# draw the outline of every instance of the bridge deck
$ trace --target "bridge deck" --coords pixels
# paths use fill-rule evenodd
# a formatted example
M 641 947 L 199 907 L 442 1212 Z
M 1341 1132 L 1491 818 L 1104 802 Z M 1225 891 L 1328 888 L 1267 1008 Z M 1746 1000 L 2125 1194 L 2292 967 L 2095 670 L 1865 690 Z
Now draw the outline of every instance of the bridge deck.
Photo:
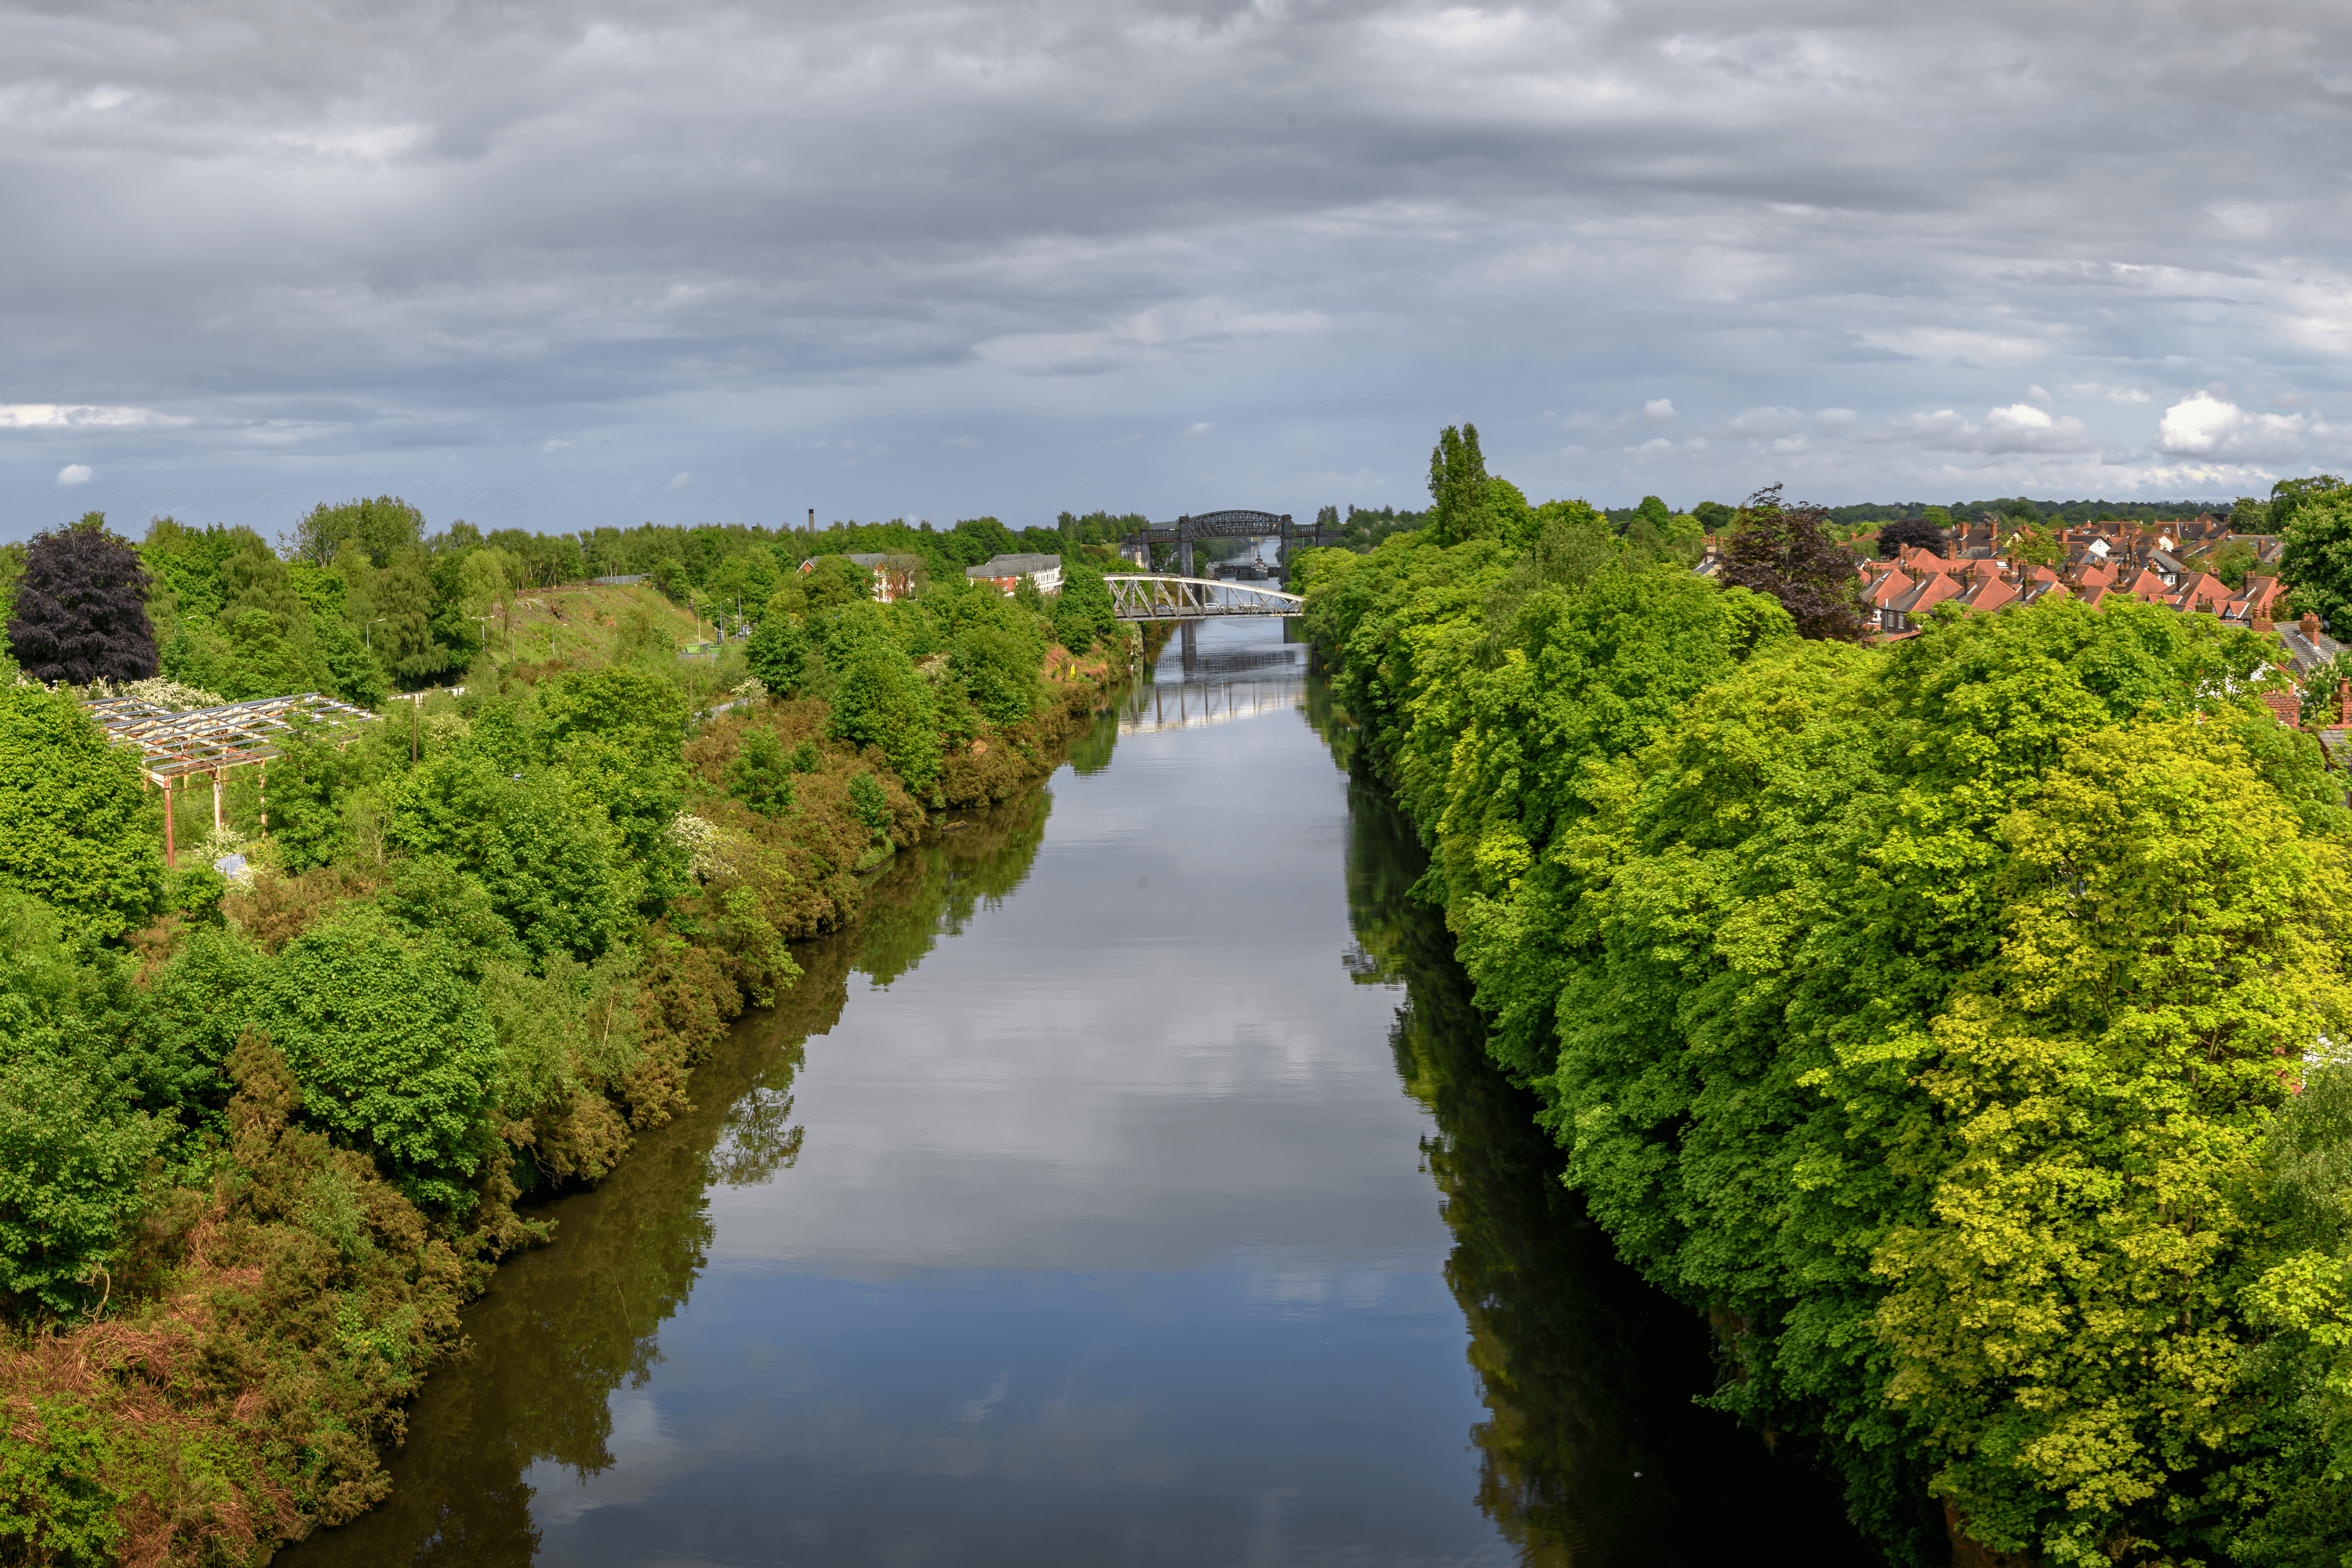
M 1118 619 L 1125 621 L 1160 621 L 1234 616 L 1295 616 L 1304 612 L 1304 600 L 1298 596 L 1245 582 L 1171 576 L 1123 574 L 1106 577 Z

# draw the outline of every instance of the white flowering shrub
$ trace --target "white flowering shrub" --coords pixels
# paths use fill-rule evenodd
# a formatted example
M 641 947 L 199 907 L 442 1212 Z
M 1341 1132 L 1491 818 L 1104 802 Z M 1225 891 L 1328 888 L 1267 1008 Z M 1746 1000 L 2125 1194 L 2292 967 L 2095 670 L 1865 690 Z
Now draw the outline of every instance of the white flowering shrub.
M 726 855 L 726 836 L 719 827 L 708 821 L 682 811 L 674 818 L 666 831 L 670 841 L 687 855 L 692 874 L 701 879 L 730 869 Z

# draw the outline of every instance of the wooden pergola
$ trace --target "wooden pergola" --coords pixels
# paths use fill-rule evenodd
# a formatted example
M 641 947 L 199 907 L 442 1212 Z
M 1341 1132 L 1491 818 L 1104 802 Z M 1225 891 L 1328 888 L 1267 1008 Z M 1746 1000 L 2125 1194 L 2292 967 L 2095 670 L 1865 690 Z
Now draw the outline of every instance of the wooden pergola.
M 178 780 L 207 773 L 212 780 L 215 830 L 223 826 L 222 789 L 226 770 L 247 765 L 260 766 L 266 791 L 266 760 L 279 755 L 297 732 L 308 732 L 326 739 L 346 744 L 359 726 L 381 716 L 314 692 L 297 695 L 262 698 L 213 707 L 178 712 L 142 699 L 125 697 L 89 702 L 85 706 L 111 741 L 138 748 L 146 782 L 164 791 L 166 864 L 176 866 L 172 805 Z M 268 828 L 265 792 L 260 821 L 265 835 Z

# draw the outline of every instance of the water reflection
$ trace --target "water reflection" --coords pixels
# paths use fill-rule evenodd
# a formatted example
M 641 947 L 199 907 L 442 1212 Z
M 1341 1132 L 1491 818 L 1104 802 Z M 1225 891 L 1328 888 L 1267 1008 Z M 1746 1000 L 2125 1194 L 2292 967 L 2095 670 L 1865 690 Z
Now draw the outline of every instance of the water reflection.
M 1252 683 L 1295 692 L 1250 723 L 1152 730 L 1105 715 L 1053 789 L 956 830 L 886 873 L 860 931 L 802 949 L 804 979 L 696 1073 L 697 1111 L 652 1134 L 602 1190 L 557 1204 L 559 1243 L 510 1266 L 467 1319 L 476 1355 L 429 1382 L 382 1510 L 295 1551 L 291 1563 L 525 1563 L 1092 1564 L 1696 1563 L 1790 1538 L 1836 1564 L 1847 1540 L 1806 1474 L 1689 1405 L 1711 1364 L 1700 1326 L 1633 1283 L 1574 1208 L 1527 1100 L 1489 1069 L 1442 925 L 1406 895 L 1423 863 L 1410 827 L 1342 771 L 1352 737 L 1278 627 L 1220 626 L 1200 640 L 1187 692 L 1171 645 L 1159 683 L 1186 714 Z
M 1433 1112 L 1438 1131 L 1423 1144 L 1454 1240 L 1444 1276 L 1470 1332 L 1468 1354 L 1488 1416 L 1471 1432 L 1480 1458 L 1477 1501 L 1530 1568 L 1714 1563 L 1754 1556 L 1759 1541 L 1802 1546 L 1807 1562 L 1874 1568 L 1880 1560 L 1850 1529 L 1832 1484 L 1788 1446 L 1770 1453 L 1756 1436 L 1691 1403 L 1712 1385 L 1713 1350 L 1700 1320 L 1640 1284 L 1559 1181 L 1560 1154 L 1535 1123 L 1535 1097 L 1508 1084 L 1484 1054 L 1482 1025 L 1441 917 L 1408 894 L 1427 862 L 1412 825 L 1381 791 L 1351 784 L 1348 890 L 1356 945 L 1345 964 L 1359 983 L 1402 985 L 1407 993 L 1390 1040 L 1405 1092 Z M 1307 716 L 1345 758 L 1354 734 L 1318 682 Z
M 1118 734 L 1144 734 L 1222 724 L 1296 709 L 1305 701 L 1306 683 L 1302 675 L 1288 678 L 1191 680 L 1177 684 L 1157 683 L 1136 687 L 1120 711 L 1116 724 Z
M 709 1201 L 713 1188 L 766 1185 L 797 1159 L 806 1134 L 793 1117 L 793 1087 L 809 1040 L 839 1022 L 854 972 L 866 971 L 880 985 L 903 974 L 985 902 L 1008 895 L 1034 863 L 1051 800 L 1037 794 L 971 819 L 942 841 L 909 852 L 871 888 L 870 917 L 855 940 L 824 939 L 795 949 L 804 974 L 771 1011 L 751 1015 L 693 1078 L 694 1110 L 642 1137 L 634 1154 L 600 1188 L 548 1206 L 559 1227 L 556 1245 L 510 1261 L 466 1319 L 467 1354 L 432 1376 L 413 1412 L 390 1500 L 352 1525 L 324 1533 L 280 1559 L 296 1566 L 404 1563 L 519 1568 L 540 1559 L 537 1490 L 525 1478 L 534 1468 L 553 1467 L 584 1479 L 614 1467 L 616 1394 L 646 1387 L 663 1358 L 657 1335 L 683 1305 L 707 1267 L 715 1233 Z

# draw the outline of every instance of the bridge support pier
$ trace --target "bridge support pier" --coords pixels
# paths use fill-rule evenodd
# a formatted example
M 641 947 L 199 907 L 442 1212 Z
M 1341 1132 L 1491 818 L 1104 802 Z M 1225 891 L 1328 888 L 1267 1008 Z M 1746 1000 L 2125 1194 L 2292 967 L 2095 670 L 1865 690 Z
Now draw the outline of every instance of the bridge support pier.
M 1195 671 L 1198 659 L 1198 638 L 1199 623 L 1196 620 L 1185 619 L 1180 622 L 1180 636 L 1181 666 L 1188 675 Z M 1185 548 L 1188 554 L 1190 548 L 1188 544 Z

